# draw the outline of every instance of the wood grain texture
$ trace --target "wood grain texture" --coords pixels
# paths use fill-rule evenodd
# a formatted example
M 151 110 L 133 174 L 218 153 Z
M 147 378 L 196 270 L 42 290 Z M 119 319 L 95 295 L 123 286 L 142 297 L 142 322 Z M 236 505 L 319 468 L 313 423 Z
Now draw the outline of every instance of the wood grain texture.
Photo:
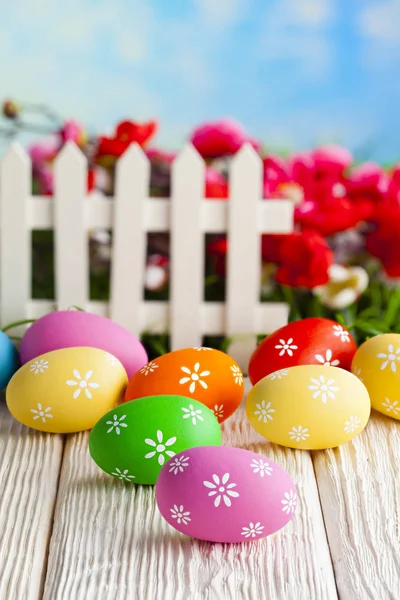
M 9 414 L 3 396 L 0 400 L 0 565 L 0 598 L 6 600 L 35 600 L 40 598 L 46 571 L 47 553 L 52 523 L 63 445 L 62 436 L 43 434 L 18 424 Z
M 65 449 L 43 600 L 117 600 L 131 599 L 150 600 L 265 600 L 334 600 L 337 596 L 311 459 L 307 452 L 287 450 L 267 443 L 247 423 L 243 407 L 224 424 L 224 444 L 241 446 L 268 456 L 288 470 L 298 484 L 300 506 L 292 521 L 280 532 L 257 543 L 225 545 L 197 541 L 178 533 L 162 519 L 155 504 L 153 487 L 128 485 L 115 480 L 100 471 L 89 456 L 86 433 L 70 437 Z
M 400 596 L 400 474 L 399 466 L 400 448 L 400 422 L 373 412 L 365 431 L 349 443 L 336 449 L 313 453 L 314 463 L 335 572 L 338 591 L 341 600 L 398 600 Z

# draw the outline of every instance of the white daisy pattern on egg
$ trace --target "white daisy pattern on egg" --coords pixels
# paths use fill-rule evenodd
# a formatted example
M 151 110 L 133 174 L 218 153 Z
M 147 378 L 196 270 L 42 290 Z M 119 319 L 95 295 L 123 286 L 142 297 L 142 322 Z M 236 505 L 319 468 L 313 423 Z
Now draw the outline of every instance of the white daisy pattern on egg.
M 217 419 L 222 419 L 224 415 L 224 406 L 222 405 L 215 405 L 213 411 L 213 412 Z
M 358 416 L 352 416 L 348 418 L 350 419 L 344 422 L 344 430 L 346 434 L 354 433 L 360 426 L 360 420 Z
M 121 432 L 121 428 L 127 428 L 128 424 L 123 421 L 125 420 L 127 415 L 123 415 L 119 417 L 115 414 L 112 415 L 112 420 L 106 421 L 106 425 L 110 425 L 110 427 L 107 431 L 107 435 L 108 434 L 114 431 L 119 436 Z
M 300 425 L 297 427 L 292 427 L 292 430 L 288 432 L 290 439 L 295 440 L 296 442 L 305 441 L 309 436 L 310 438 L 309 429 L 305 428 Z
M 177 523 L 186 525 L 191 521 L 190 514 L 192 514 L 188 511 L 185 511 L 183 504 L 179 506 L 175 504 L 173 508 L 170 509 L 171 514 L 171 518 L 176 519 Z
M 350 336 L 348 331 L 344 330 L 342 326 L 340 325 L 334 325 L 333 327 L 334 335 L 341 338 L 339 339 L 343 342 L 350 342 Z
M 166 460 L 164 454 L 169 457 L 173 457 L 176 453 L 173 451 L 168 449 L 176 443 L 177 439 L 176 437 L 172 437 L 164 441 L 164 435 L 161 430 L 157 430 L 156 437 L 157 437 L 157 441 L 147 438 L 144 440 L 146 444 L 154 448 L 154 450 L 150 452 L 145 455 L 145 459 L 151 459 L 157 455 L 157 461 L 160 466 L 164 465 Z
M 400 408 L 399 404 L 397 400 L 391 402 L 389 398 L 385 398 L 385 402 L 382 402 L 382 405 L 385 409 L 386 413 L 390 414 L 391 413 L 395 416 L 399 415 L 400 409 Z
M 207 347 L 195 347 L 192 349 L 199 351 L 211 351 L 214 349 Z
M 179 474 L 177 473 L 182 473 L 188 467 L 190 463 L 190 457 L 180 456 L 181 457 L 177 457 L 169 463 L 169 472 L 174 474 L 175 475 Z
M 251 537 L 254 538 L 262 534 L 264 527 L 265 526 L 262 526 L 260 522 L 255 523 L 251 522 L 250 522 L 248 526 L 243 527 L 242 530 L 241 535 L 242 535 L 247 538 Z
M 335 386 L 335 379 L 328 379 L 326 380 L 324 375 L 322 375 L 318 378 L 311 378 L 312 385 L 307 386 L 309 390 L 313 391 L 312 399 L 316 399 L 320 398 L 325 405 L 329 399 L 334 400 L 336 399 L 335 393 L 339 391 L 339 387 Z
M 277 380 L 279 380 L 288 375 L 289 371 L 288 369 L 283 369 L 276 371 L 268 375 L 267 378 L 272 381 Z
M 35 375 L 39 374 L 40 373 L 44 373 L 48 368 L 48 361 L 47 361 L 43 359 L 39 359 L 41 360 L 36 360 L 32 363 L 31 363 L 29 367 L 29 371 Z
M 50 411 L 51 411 L 51 407 L 43 407 L 43 405 L 39 403 L 36 409 L 30 409 L 30 412 L 33 413 L 33 420 L 41 419 L 41 421 L 45 424 L 48 419 L 52 419 L 54 417 L 53 416 Z
M 271 475 L 273 471 L 272 467 L 271 467 L 267 461 L 263 461 L 262 459 L 256 460 L 258 459 L 253 459 L 252 463 L 250 465 L 252 468 L 254 473 L 259 474 L 262 478 L 266 475 Z
M 110 365 L 110 366 L 114 367 L 114 366 L 118 365 L 119 362 L 117 358 L 111 354 L 107 352 L 104 355 L 108 363 L 109 361 Z
M 389 365 L 392 372 L 396 372 L 397 368 L 396 361 L 400 361 L 400 348 L 394 349 L 394 345 L 389 343 L 387 353 L 381 353 L 377 354 L 377 358 L 383 359 L 380 368 L 381 370 L 385 370 Z
M 225 473 L 221 478 L 215 474 L 211 475 L 214 483 L 207 481 L 203 482 L 204 486 L 211 490 L 208 494 L 209 497 L 214 497 L 214 505 L 217 509 L 221 504 L 221 500 L 227 507 L 231 507 L 232 503 L 231 498 L 239 497 L 239 493 L 232 489 L 236 487 L 236 483 L 228 483 L 230 478 L 230 473 Z
M 78 388 L 74 391 L 73 398 L 76 399 L 80 396 L 81 391 L 83 391 L 88 399 L 94 398 L 90 389 L 96 389 L 101 386 L 97 383 L 89 381 L 93 374 L 92 370 L 87 371 L 84 377 L 81 376 L 79 371 L 75 370 L 74 369 L 73 373 L 76 379 L 74 380 L 67 380 L 66 383 L 69 386 L 76 387 Z
M 287 353 L 291 358 L 293 355 L 293 350 L 298 350 L 298 346 L 297 345 L 292 342 L 294 342 L 293 338 L 290 338 L 286 341 L 282 339 L 279 340 L 279 344 L 275 346 L 275 349 L 280 350 L 279 355 L 279 356 L 283 356 Z
M 275 409 L 272 408 L 272 403 L 270 402 L 266 403 L 263 399 L 260 404 L 256 404 L 257 411 L 254 411 L 254 415 L 257 416 L 258 421 L 260 421 L 264 423 L 267 423 L 270 419 L 272 422 L 273 418 L 272 413 L 275 413 Z
M 202 379 L 210 375 L 210 371 L 206 370 L 200 371 L 200 364 L 198 361 L 194 366 L 192 370 L 185 366 L 181 366 L 181 370 L 187 375 L 179 380 L 179 384 L 184 385 L 189 383 L 189 392 L 193 394 L 196 389 L 196 385 L 198 384 L 204 389 L 208 389 L 208 384 Z
M 297 494 L 292 489 L 288 492 L 284 492 L 284 498 L 281 500 L 282 506 L 283 504 L 282 511 L 289 515 L 294 513 L 296 509 L 297 505 Z
M 183 419 L 187 419 L 190 418 L 193 425 L 196 425 L 197 421 L 204 421 L 203 417 L 201 416 L 202 414 L 202 410 L 200 409 L 196 409 L 192 406 L 194 405 L 189 405 L 189 408 L 183 407 L 182 406 L 182 410 L 185 414 L 183 415 Z
M 234 365 L 233 364 L 230 368 L 232 372 L 234 380 L 237 385 L 242 385 L 244 380 L 242 372 L 238 366 Z
M 128 482 L 136 478 L 135 477 L 134 475 L 129 475 L 129 471 L 128 469 L 122 470 L 117 467 L 113 473 L 111 474 L 114 476 L 119 479 L 124 481 L 128 481 Z
M 325 355 L 325 356 L 318 354 L 315 355 L 315 359 L 321 364 L 325 366 L 339 366 L 340 362 L 338 359 L 332 360 L 333 354 L 331 349 L 327 349 Z
M 153 361 L 151 361 L 140 369 L 140 373 L 144 375 L 145 376 L 149 375 L 149 374 L 154 372 L 158 367 L 159 369 L 159 365 Z
M 358 367 L 354 366 L 352 369 L 352 373 L 362 382 L 363 382 L 362 373 L 361 369 Z

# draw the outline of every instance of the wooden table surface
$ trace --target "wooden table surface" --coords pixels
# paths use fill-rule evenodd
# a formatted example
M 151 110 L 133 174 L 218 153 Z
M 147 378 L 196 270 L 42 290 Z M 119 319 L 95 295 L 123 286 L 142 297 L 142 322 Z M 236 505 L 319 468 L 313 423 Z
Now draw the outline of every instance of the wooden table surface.
M 161 517 L 156 507 L 153 487 L 125 484 L 102 473 L 91 459 L 88 450 L 88 433 L 64 436 L 39 433 L 13 421 L 3 401 L 0 406 L 0 600 L 126 600 L 335 600 L 400 600 L 400 474 L 400 423 L 374 413 L 365 431 L 349 443 L 333 450 L 311 452 L 287 449 L 267 442 L 249 426 L 242 406 L 223 426 L 224 444 L 246 448 L 271 458 L 287 470 L 296 482 L 299 496 L 299 506 L 292 520 L 283 530 L 258 542 L 228 545 L 206 543 L 189 538 L 171 528 Z

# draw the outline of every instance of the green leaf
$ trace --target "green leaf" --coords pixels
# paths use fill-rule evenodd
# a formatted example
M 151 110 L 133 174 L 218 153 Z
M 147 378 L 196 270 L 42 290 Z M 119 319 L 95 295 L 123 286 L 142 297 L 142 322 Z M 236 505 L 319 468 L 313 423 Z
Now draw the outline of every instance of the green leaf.
M 400 306 L 400 289 L 397 289 L 391 296 L 388 302 L 384 317 L 384 321 L 389 328 L 394 324 L 397 319 L 396 318 L 398 314 Z

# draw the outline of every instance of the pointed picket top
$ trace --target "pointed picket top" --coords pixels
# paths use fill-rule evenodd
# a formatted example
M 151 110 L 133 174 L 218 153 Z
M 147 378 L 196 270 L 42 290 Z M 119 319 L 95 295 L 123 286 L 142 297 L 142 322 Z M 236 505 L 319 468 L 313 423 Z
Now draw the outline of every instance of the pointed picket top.
M 250 143 L 246 142 L 240 149 L 236 154 L 232 160 L 231 165 L 231 170 L 236 171 L 244 172 L 251 168 L 253 173 L 257 168 L 261 173 L 262 167 L 262 160 L 257 152 L 254 148 Z
M 21 167 L 23 168 L 27 168 L 31 166 L 31 162 L 29 156 L 22 146 L 18 142 L 12 143 L 0 162 L 0 168 L 3 177 L 8 172 L 13 172 L 15 168 Z
M 178 154 L 174 161 L 172 165 L 172 172 L 179 171 L 184 172 L 185 169 L 196 171 L 202 173 L 205 168 L 204 160 L 191 143 L 187 143 L 183 148 Z
M 69 140 L 63 147 L 56 158 L 54 162 L 54 168 L 56 173 L 59 169 L 63 169 L 65 165 L 83 168 L 87 165 L 87 160 L 85 156 L 75 143 Z
M 128 172 L 143 173 L 147 175 L 150 170 L 150 162 L 139 144 L 136 142 L 131 144 L 118 160 L 116 170 L 118 174 Z M 118 181 L 118 175 L 117 177 L 117 183 Z

